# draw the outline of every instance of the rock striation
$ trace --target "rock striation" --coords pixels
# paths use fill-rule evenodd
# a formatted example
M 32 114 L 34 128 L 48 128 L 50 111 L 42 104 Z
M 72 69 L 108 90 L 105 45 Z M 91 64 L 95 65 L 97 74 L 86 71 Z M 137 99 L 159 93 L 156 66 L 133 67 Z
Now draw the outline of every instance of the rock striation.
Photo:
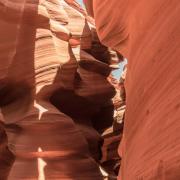
M 180 53 L 180 15 L 179 17 L 180 5 L 179 0 L 153 0 L 149 1 L 143 0 L 138 1 L 134 0 L 124 1 L 126 0 L 85 0 L 88 6 L 94 5 L 88 8 L 92 16 L 94 14 L 97 29 L 100 40 L 107 46 L 115 49 L 128 59 L 128 67 L 127 76 L 125 84 L 126 90 L 126 112 L 122 148 L 122 164 L 119 179 L 124 180 L 133 180 L 137 179 L 154 180 L 161 179 L 172 180 L 176 180 L 180 179 L 180 173 L 179 169 L 180 163 L 180 135 L 179 131 L 180 127 L 180 63 L 179 59 Z
M 79 4 L 72 0 L 0 0 L 0 97 L 0 180 L 37 180 L 67 179 L 86 180 L 101 180 L 103 178 L 100 172 L 98 163 L 101 158 L 101 152 L 100 148 L 103 140 L 99 133 L 112 124 L 113 106 L 111 99 L 115 93 L 114 87 L 107 79 L 111 71 L 109 64 L 111 58 L 109 54 L 108 48 L 100 44 L 95 31 L 94 20 L 81 8 Z

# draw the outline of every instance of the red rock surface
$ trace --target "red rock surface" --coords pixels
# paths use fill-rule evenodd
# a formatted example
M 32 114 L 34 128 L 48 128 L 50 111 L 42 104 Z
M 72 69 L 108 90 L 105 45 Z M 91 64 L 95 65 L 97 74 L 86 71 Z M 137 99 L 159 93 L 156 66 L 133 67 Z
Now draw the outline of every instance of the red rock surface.
M 93 12 L 91 7 L 88 8 L 94 16 L 100 40 L 106 45 L 118 51 L 128 58 L 128 70 L 126 82 L 127 107 L 124 131 L 123 144 L 123 157 L 121 171 L 118 179 L 125 180 L 133 180 L 137 179 L 148 180 L 179 180 L 180 178 L 180 87 L 180 63 L 179 59 L 180 55 L 180 5 L 179 0 L 150 0 L 152 1 L 142 0 L 139 1 L 135 0 L 93 0 Z M 89 4 L 92 4 L 92 0 L 89 0 Z
M 111 99 L 115 93 L 113 86 L 108 82 L 107 78 L 111 70 L 108 64 L 110 58 L 107 53 L 108 49 L 98 43 L 97 36 L 94 31 L 94 22 L 78 4 L 72 0 L 44 0 L 40 1 L 28 0 L 0 0 L 0 91 L 0 105 L 1 111 L 0 122 L 0 180 L 37 180 L 50 180 L 54 179 L 59 180 L 71 179 L 82 180 L 98 180 L 102 179 L 102 175 L 100 174 L 98 162 L 101 157 L 100 147 L 102 140 L 98 132 L 110 125 L 112 122 L 113 109 Z M 95 46 L 98 45 L 98 52 Z

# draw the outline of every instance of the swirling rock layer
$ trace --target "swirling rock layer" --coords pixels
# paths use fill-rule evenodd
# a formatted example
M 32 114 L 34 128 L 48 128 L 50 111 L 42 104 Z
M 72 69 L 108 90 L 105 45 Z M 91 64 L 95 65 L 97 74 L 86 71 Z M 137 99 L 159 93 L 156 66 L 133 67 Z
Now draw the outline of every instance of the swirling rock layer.
M 75 1 L 53 0 L 0 0 L 0 41 L 0 103 L 1 109 L 0 140 L 0 180 L 16 180 L 55 179 L 98 180 L 102 179 L 97 162 L 100 158 L 100 146 L 102 139 L 93 127 L 92 118 L 108 105 L 115 92 L 111 84 L 107 81 L 107 77 L 111 71 L 104 57 L 97 56 L 100 60 L 93 56 L 93 37 L 94 27 L 92 18 L 88 17 L 85 12 Z M 102 46 L 102 53 L 107 50 Z
M 180 10 L 180 5 L 179 0 L 153 0 L 149 1 L 143 0 L 138 1 L 134 0 L 115 0 L 107 1 L 95 0 L 91 1 L 85 0 L 89 6 L 93 3 L 93 12 L 91 7 L 88 8 L 91 15 L 94 14 L 96 24 L 99 37 L 104 44 L 115 49 L 128 58 L 128 69 L 126 83 L 127 106 L 124 130 L 122 164 L 120 176 L 119 178 L 123 180 L 133 180 L 137 179 L 154 180 L 160 179 L 173 180 L 180 179 L 180 173 L 179 169 L 180 163 L 180 120 L 180 63 L 179 59 L 180 53 L 180 18 L 179 14 Z

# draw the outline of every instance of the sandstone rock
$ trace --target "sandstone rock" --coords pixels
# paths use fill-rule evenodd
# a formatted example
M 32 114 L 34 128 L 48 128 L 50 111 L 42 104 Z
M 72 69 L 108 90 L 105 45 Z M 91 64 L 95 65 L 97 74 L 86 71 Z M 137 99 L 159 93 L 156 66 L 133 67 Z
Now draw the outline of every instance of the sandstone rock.
M 180 121 L 178 121 L 180 114 L 180 70 L 180 63 L 179 59 L 180 53 L 179 45 L 180 41 L 180 18 L 179 14 L 180 8 L 179 0 L 167 1 L 169 0 L 153 0 L 149 1 L 143 0 L 139 1 L 133 0 L 128 1 L 120 0 L 103 0 L 89 0 L 89 4 L 93 2 L 93 11 L 100 40 L 106 45 L 117 50 L 128 59 L 128 70 L 126 84 L 127 105 L 123 141 L 123 152 L 121 172 L 118 179 L 127 180 L 141 179 L 152 180 L 162 179 L 171 180 L 175 180 L 180 179 L 179 163 L 180 155 L 180 135 L 179 131 L 180 127 Z M 92 9 L 92 7 L 87 8 Z
M 97 162 L 100 158 L 99 149 L 102 140 L 98 132 L 94 129 L 92 124 L 101 119 L 89 120 L 89 117 L 93 118 L 97 114 L 101 117 L 101 110 L 106 108 L 115 93 L 113 86 L 106 80 L 111 70 L 108 64 L 109 59 L 99 55 L 95 57 L 96 51 L 90 52 L 93 42 L 93 36 L 92 29 L 94 28 L 93 21 L 79 5 L 75 1 L 53 0 L 36 1 L 30 0 L 0 0 L 0 27 L 0 48 L 0 103 L 3 120 L 2 127 L 0 124 L 0 133 L 2 138 L 0 140 L 0 180 L 14 180 L 57 179 L 67 179 L 90 180 L 94 179 L 98 180 L 102 179 Z M 102 46 L 101 52 L 109 51 Z M 12 164 L 15 156 L 15 160 L 12 166 Z

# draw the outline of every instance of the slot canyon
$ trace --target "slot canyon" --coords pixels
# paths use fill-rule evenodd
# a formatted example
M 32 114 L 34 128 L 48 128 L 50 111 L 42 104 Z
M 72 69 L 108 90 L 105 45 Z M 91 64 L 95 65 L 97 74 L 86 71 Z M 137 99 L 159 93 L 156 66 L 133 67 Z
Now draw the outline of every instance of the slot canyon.
M 0 149 L 0 180 L 149 180 L 180 180 L 180 45 L 180 0 L 82 0 L 0 0 Z

